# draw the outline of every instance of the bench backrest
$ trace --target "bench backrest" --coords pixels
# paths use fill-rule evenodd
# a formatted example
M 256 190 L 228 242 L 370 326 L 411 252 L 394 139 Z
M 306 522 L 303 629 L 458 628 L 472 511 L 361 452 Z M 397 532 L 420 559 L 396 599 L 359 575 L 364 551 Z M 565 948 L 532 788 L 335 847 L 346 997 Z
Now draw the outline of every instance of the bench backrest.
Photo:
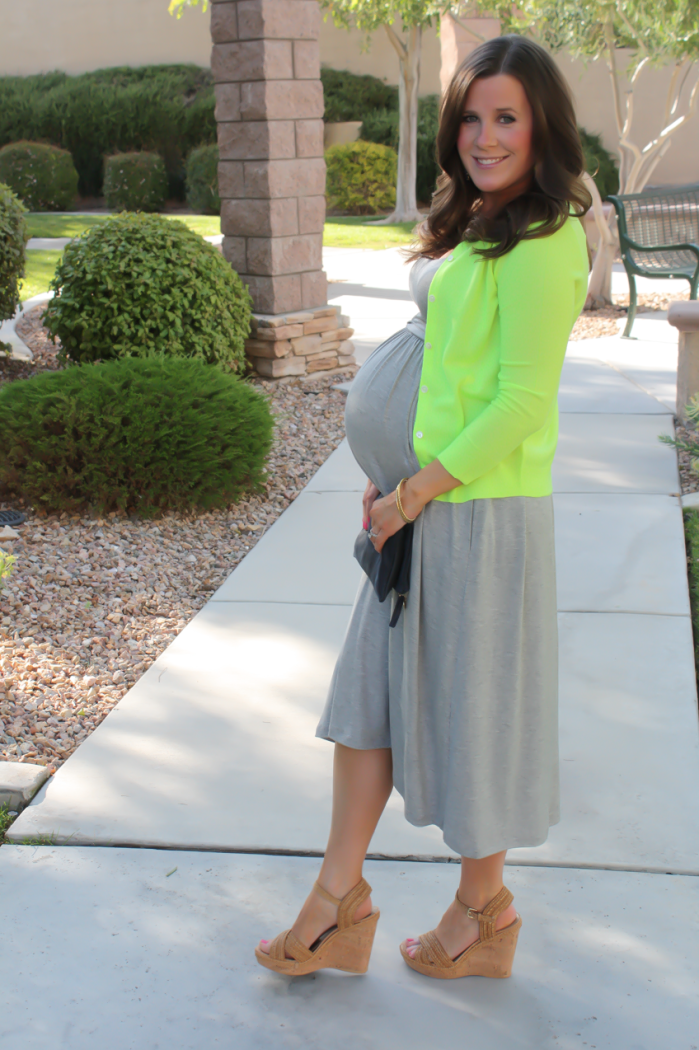
M 628 241 L 651 248 L 661 245 L 699 244 L 699 184 L 685 186 L 647 190 L 637 194 L 610 196 L 617 213 L 621 253 L 628 254 L 636 265 L 643 269 L 653 271 L 658 270 L 671 271 L 696 266 L 696 258 L 688 252 L 645 253 L 631 248 Z

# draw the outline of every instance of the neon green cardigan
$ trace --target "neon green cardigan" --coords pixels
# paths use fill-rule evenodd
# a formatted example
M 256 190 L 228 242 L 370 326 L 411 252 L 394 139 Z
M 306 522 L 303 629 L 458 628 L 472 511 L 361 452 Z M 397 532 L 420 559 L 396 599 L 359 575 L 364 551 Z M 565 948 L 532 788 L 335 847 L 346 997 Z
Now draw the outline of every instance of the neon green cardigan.
M 462 484 L 437 499 L 457 503 L 479 498 L 549 495 L 552 491 L 551 466 L 558 438 L 557 394 L 568 337 L 587 296 L 588 259 L 582 222 L 571 216 L 555 234 L 521 242 L 507 254 L 492 261 L 472 253 L 477 245 L 461 242 L 437 271 L 429 289 L 424 355 L 413 436 L 416 455 L 421 468 L 436 459 Z

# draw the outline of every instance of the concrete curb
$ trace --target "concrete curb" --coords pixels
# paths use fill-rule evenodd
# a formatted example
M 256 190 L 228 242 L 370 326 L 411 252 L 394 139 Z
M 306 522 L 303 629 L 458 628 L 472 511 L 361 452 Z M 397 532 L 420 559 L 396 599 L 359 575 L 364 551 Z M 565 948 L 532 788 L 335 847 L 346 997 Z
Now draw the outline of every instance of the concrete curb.
M 46 292 L 33 297 L 23 302 L 13 317 L 0 325 L 0 342 L 9 343 L 12 348 L 10 357 L 14 359 L 32 361 L 33 353 L 16 332 L 16 325 L 24 313 L 36 306 L 48 302 L 53 296 L 54 292 Z

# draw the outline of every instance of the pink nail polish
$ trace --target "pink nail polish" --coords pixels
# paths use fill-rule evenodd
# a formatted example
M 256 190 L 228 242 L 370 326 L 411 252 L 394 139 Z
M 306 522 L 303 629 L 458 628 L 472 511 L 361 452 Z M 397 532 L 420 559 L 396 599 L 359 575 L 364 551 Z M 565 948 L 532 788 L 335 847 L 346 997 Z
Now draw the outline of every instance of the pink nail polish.
M 264 945 L 268 944 L 269 943 L 268 941 L 263 939 L 260 943 Z

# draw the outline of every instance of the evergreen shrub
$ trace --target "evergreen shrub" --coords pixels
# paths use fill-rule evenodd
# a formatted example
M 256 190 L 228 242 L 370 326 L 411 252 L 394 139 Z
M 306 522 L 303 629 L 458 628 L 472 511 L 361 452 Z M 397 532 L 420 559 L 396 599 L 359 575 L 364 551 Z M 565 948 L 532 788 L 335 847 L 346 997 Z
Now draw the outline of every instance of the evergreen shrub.
M 350 143 L 332 146 L 325 153 L 327 169 L 326 195 L 328 209 L 352 215 L 369 215 L 394 207 L 396 196 L 397 162 L 396 151 L 388 146 L 369 142 L 358 141 Z
M 142 150 L 158 152 L 164 160 L 169 178 L 169 195 L 184 199 L 184 159 L 194 147 L 216 141 L 215 101 L 211 71 L 194 65 L 172 65 L 109 68 L 73 76 L 60 72 L 20 77 L 0 77 L 0 145 L 26 139 L 51 141 L 70 151 L 79 176 L 79 193 L 85 197 L 101 194 L 103 181 L 103 158 L 115 152 Z
M 158 153 L 144 152 L 120 153 L 106 158 L 105 165 L 104 192 L 108 208 L 132 211 L 143 211 L 154 212 L 161 211 L 167 197 L 168 183 L 164 162 Z
M 20 303 L 19 282 L 24 275 L 26 234 L 25 209 L 21 202 L 7 185 L 0 183 L 0 322 L 12 317 Z M 5 343 L 0 343 L 0 350 L 7 350 Z
M 74 207 L 78 189 L 78 175 L 69 152 L 57 147 L 37 142 L 19 141 L 0 147 L 0 181 L 9 186 L 30 211 L 67 211 Z
M 363 120 L 369 112 L 383 109 L 398 110 L 398 88 L 369 75 L 361 75 L 322 67 L 321 72 L 325 105 L 324 122 L 341 122 Z
M 578 128 L 585 158 L 586 170 L 593 177 L 603 201 L 611 194 L 616 194 L 619 189 L 619 172 L 614 157 L 603 145 L 600 136 L 588 132 L 583 128 Z
M 218 191 L 218 172 L 219 154 L 217 145 L 213 144 L 196 148 L 189 154 L 186 164 L 186 181 L 187 203 L 192 210 L 199 214 L 220 214 L 220 199 Z
M 244 342 L 250 331 L 251 299 L 246 287 L 217 249 L 180 222 L 157 215 L 126 213 L 111 217 L 67 245 L 51 286 L 56 295 L 47 305 L 43 320 L 52 337 L 61 343 L 60 359 L 80 363 L 127 357 L 151 357 L 157 355 L 200 358 L 207 363 L 228 363 L 237 370 L 244 366 Z
M 259 490 L 265 481 L 264 464 L 272 443 L 273 420 L 266 400 L 253 386 L 225 370 L 200 361 L 165 358 L 139 360 L 134 358 L 49 372 L 0 388 L 0 493 L 18 496 L 45 510 L 74 512 L 87 509 L 99 514 L 116 511 L 150 517 L 167 510 L 183 511 L 224 507 L 244 493 Z

